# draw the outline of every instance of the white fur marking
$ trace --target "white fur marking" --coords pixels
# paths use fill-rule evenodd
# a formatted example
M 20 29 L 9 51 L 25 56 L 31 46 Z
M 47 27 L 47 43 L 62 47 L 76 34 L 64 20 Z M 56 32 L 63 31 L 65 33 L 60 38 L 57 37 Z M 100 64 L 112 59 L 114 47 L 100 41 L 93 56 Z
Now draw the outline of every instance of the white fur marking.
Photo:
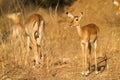
M 78 21 L 80 21 L 82 18 L 83 14 L 80 13 L 80 16 Z
M 37 44 L 40 45 L 43 35 L 43 33 L 44 21 L 42 20 L 40 24 L 39 31 L 39 38 L 37 38 Z
M 97 42 L 96 40 L 94 44 L 95 48 L 97 48 Z
M 14 28 L 13 31 L 13 37 L 16 38 L 19 36 L 19 32 L 18 28 Z
M 115 0 L 114 0 L 113 4 L 117 6 L 119 6 L 119 2 Z
M 82 44 L 87 43 L 83 40 L 81 40 L 81 42 Z
M 75 17 L 70 13 L 68 13 L 68 17 L 72 19 Z
M 33 30 L 36 31 L 38 30 L 38 22 L 35 22 L 35 24 Z

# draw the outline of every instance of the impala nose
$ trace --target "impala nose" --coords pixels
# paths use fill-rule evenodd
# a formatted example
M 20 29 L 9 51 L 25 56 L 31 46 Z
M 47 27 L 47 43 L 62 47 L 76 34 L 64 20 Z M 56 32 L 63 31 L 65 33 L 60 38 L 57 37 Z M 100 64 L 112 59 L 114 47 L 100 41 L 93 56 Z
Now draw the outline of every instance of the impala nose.
M 83 12 L 80 13 L 83 15 Z
M 68 12 L 65 13 L 68 14 Z

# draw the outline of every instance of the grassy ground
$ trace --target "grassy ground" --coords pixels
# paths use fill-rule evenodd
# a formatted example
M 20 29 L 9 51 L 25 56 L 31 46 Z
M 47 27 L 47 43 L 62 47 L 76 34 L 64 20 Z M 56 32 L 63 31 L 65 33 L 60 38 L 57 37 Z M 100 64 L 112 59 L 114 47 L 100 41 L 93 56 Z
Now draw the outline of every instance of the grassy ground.
M 0 80 L 120 80 L 120 29 L 120 25 L 119 23 L 120 15 L 115 15 L 115 13 L 116 7 L 112 4 L 112 0 L 85 0 L 87 1 L 81 0 L 76 0 L 73 5 L 69 7 L 65 7 L 64 11 L 69 11 L 73 13 L 74 15 L 78 15 L 82 10 L 84 14 L 82 21 L 81 19 L 81 26 L 90 23 L 94 23 L 98 25 L 100 29 L 100 34 L 99 38 L 97 56 L 98 54 L 98 63 L 100 71 L 101 72 L 97 75 L 95 74 L 94 69 L 94 58 L 92 54 L 92 70 L 90 75 L 86 77 L 81 75 L 82 69 L 82 57 L 81 52 L 80 39 L 77 33 L 76 28 L 69 28 L 68 25 L 68 21 L 65 12 L 60 14 L 54 14 L 54 10 L 49 13 L 47 11 L 40 8 L 40 9 L 36 12 L 42 14 L 46 22 L 45 35 L 44 39 L 44 43 L 42 51 L 44 56 L 39 65 L 34 68 L 32 66 L 33 63 L 30 60 L 28 66 L 23 66 L 24 60 L 24 56 L 26 52 L 26 47 L 20 44 L 19 41 L 10 42 L 9 40 L 6 42 L 1 42 L 0 47 Z M 28 17 L 27 14 L 29 15 L 33 13 L 28 14 L 28 12 L 25 12 L 25 18 Z M 7 21 L 10 25 L 9 26 L 13 24 L 11 22 Z M 30 57 L 34 56 L 31 52 Z M 104 58 L 106 54 L 107 58 Z

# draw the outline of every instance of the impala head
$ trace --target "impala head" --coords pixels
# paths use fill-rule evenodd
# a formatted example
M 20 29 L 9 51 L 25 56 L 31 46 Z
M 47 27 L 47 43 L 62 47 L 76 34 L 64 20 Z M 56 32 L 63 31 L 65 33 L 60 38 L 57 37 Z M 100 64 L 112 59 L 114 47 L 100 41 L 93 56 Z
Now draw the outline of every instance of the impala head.
M 67 12 L 66 11 L 67 16 L 71 19 L 70 24 L 71 28 L 72 27 L 78 26 L 81 19 L 82 19 L 83 13 L 82 11 L 79 16 L 73 16 L 71 13 Z
M 115 6 L 119 6 L 119 2 L 116 0 L 114 0 L 113 3 Z
M 16 13 L 7 14 L 6 17 L 12 20 L 13 20 L 14 23 L 19 23 L 19 16 L 22 14 L 20 12 L 16 12 Z

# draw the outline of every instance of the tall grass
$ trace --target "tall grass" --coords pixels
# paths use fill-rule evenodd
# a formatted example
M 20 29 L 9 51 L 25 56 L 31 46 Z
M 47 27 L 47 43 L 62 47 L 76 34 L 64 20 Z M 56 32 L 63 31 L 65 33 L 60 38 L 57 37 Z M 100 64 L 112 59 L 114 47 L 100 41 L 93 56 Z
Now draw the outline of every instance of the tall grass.
M 115 23 L 118 19 L 116 19 L 115 15 L 112 14 L 114 12 L 111 12 L 113 8 L 107 10 L 102 8 L 102 10 L 98 10 L 101 6 L 105 7 L 107 3 L 111 3 L 109 0 L 105 1 L 96 1 L 93 5 L 89 4 L 95 1 L 94 0 L 81 1 L 77 0 L 70 8 L 66 8 L 69 9 L 66 11 L 72 11 L 74 15 L 75 14 L 79 14 L 79 13 L 82 9 L 85 13 L 85 14 L 82 21 L 81 20 L 81 25 L 86 25 L 87 23 L 94 22 L 98 25 L 100 29 L 100 33 L 98 45 L 98 63 L 99 62 L 105 59 L 103 59 L 106 54 L 107 58 L 107 65 L 104 70 L 104 71 L 97 75 L 94 74 L 94 69 L 93 72 L 87 77 L 81 76 L 82 66 L 81 62 L 82 62 L 81 50 L 80 41 L 79 37 L 75 28 L 68 28 L 65 13 L 58 13 L 58 5 L 54 8 L 49 7 L 47 10 L 40 7 L 33 7 L 33 5 L 26 6 L 18 2 L 12 2 L 15 7 L 13 11 L 10 7 L 6 12 L 2 9 L 0 21 L 0 25 L 1 33 L 0 35 L 3 35 L 3 32 L 9 32 L 7 38 L 6 36 L 5 41 L 1 40 L 0 41 L 0 79 L 3 80 L 8 80 L 6 79 L 15 80 L 59 80 L 85 80 L 83 79 L 90 80 L 113 80 L 111 79 L 119 80 L 119 75 L 120 67 L 119 69 L 120 63 L 119 57 L 120 49 L 120 34 L 119 29 L 120 31 L 119 25 Z M 25 20 L 32 14 L 35 13 L 41 14 L 45 20 L 45 27 L 44 44 L 42 48 L 42 52 L 43 58 L 41 59 L 41 63 L 34 68 L 32 67 L 33 65 L 32 56 L 33 56 L 32 52 L 30 53 L 29 58 L 29 65 L 25 66 L 24 63 L 25 56 L 26 52 L 26 45 L 21 45 L 20 41 L 19 40 L 13 41 L 11 41 L 11 28 L 13 24 L 12 21 L 11 21 L 6 18 L 6 14 L 8 13 L 17 12 L 15 11 L 19 11 L 22 13 L 21 18 L 21 23 L 24 25 Z M 98 65 L 101 66 L 105 66 L 105 60 Z M 92 55 L 92 65 L 94 65 L 94 61 L 93 54 Z M 111 14 L 114 18 L 114 21 L 110 16 L 110 20 L 109 17 Z M 97 10 L 97 14 L 93 15 L 93 13 L 91 12 L 96 12 Z M 6 3 L 10 4 L 11 3 L 6 2 Z M 107 7 L 111 6 L 112 7 L 111 4 Z M 109 16 L 107 15 L 105 14 L 109 14 Z M 99 5 L 97 5 L 98 3 L 99 2 Z M 102 57 L 102 59 L 100 58 L 99 57 Z M 80 5 L 77 4 L 82 4 Z M 91 6 L 89 7 L 86 6 Z

